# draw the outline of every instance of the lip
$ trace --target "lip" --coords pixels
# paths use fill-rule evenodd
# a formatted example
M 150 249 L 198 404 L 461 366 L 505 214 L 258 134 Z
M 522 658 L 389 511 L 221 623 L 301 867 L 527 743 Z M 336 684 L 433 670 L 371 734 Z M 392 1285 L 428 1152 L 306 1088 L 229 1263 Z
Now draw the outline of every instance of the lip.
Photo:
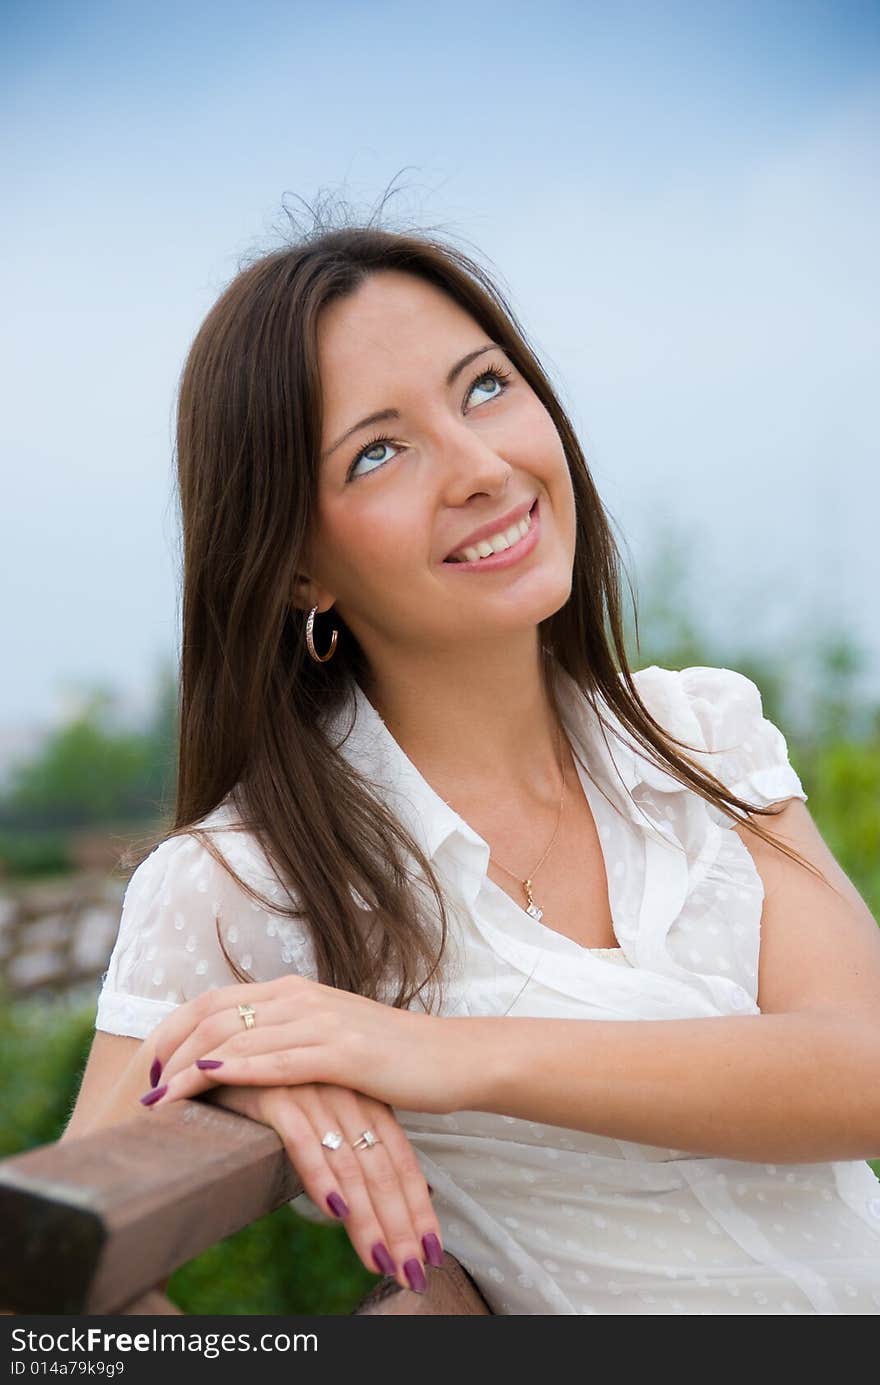
M 509 548 L 494 554 L 489 557 L 470 562 L 466 561 L 452 562 L 444 560 L 443 565 L 456 572 L 494 571 L 511 566 L 525 558 L 536 547 L 540 534 L 540 516 L 539 503 L 537 499 L 532 502 L 534 509 L 529 530 L 520 540 Z M 520 507 L 520 519 L 529 513 L 530 507 Z M 488 530 L 489 534 L 498 532 L 498 528 Z M 503 529 L 506 526 L 502 523 L 499 527 Z M 517 522 L 515 518 L 511 522 Z
M 452 553 L 469 546 L 473 546 L 480 541 L 488 538 L 495 534 L 505 531 L 521 520 L 528 514 L 535 502 L 535 496 L 528 501 L 522 503 L 497 520 L 491 521 L 477 529 L 454 546 L 445 556 L 443 562 L 447 561 Z

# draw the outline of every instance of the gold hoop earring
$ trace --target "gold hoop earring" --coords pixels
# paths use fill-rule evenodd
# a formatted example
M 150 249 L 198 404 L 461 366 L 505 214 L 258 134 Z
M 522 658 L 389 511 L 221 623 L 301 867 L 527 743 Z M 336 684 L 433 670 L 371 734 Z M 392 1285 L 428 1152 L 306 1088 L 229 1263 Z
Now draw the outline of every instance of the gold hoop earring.
M 328 652 L 322 656 L 317 653 L 313 640 L 313 629 L 315 616 L 319 608 L 314 605 L 309 614 L 306 627 L 306 641 L 309 653 L 313 660 L 320 662 L 327 662 L 333 655 L 336 647 L 338 635 L 338 629 L 333 630 L 330 646 Z

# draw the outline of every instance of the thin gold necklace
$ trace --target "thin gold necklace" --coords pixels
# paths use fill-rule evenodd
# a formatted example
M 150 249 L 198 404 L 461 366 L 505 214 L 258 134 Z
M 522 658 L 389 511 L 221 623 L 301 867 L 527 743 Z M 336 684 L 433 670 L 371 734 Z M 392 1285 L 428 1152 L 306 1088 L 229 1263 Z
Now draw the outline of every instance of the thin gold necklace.
M 490 857 L 500 869 L 518 881 L 525 892 L 527 903 L 525 912 L 540 922 L 543 918 L 543 911 L 534 900 L 532 892 L 532 883 L 534 877 L 546 858 L 557 836 L 561 820 L 565 791 L 565 770 L 564 759 L 562 755 L 562 732 L 560 727 L 558 733 L 559 760 L 562 776 L 562 789 L 556 825 L 553 835 L 549 844 L 540 860 L 527 878 L 523 880 L 515 873 L 504 867 L 490 852 Z

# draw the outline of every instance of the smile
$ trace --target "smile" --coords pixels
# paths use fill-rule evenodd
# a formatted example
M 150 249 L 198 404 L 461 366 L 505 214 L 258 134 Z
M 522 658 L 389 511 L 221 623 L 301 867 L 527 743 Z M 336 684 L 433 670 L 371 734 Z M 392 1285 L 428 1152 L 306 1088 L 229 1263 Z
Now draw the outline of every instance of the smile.
M 479 571 L 493 571 L 511 566 L 524 558 L 536 547 L 540 533 L 539 503 L 537 499 L 530 512 L 521 522 L 502 534 L 494 535 L 489 541 L 482 541 L 473 548 L 469 547 L 459 551 L 465 556 L 460 558 L 451 556 L 445 560 L 443 565 L 454 566 L 458 572 Z

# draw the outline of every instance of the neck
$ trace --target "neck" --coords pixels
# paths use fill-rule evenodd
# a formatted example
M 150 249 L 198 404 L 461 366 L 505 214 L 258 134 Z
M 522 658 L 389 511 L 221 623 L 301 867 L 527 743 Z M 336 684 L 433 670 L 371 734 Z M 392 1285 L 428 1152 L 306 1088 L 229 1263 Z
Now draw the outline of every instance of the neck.
M 528 649 L 511 641 L 470 661 L 411 658 L 389 670 L 377 670 L 363 690 L 399 745 L 441 796 L 454 803 L 472 795 L 504 797 L 521 804 L 557 807 L 562 786 L 558 722 L 544 677 L 536 631 Z

